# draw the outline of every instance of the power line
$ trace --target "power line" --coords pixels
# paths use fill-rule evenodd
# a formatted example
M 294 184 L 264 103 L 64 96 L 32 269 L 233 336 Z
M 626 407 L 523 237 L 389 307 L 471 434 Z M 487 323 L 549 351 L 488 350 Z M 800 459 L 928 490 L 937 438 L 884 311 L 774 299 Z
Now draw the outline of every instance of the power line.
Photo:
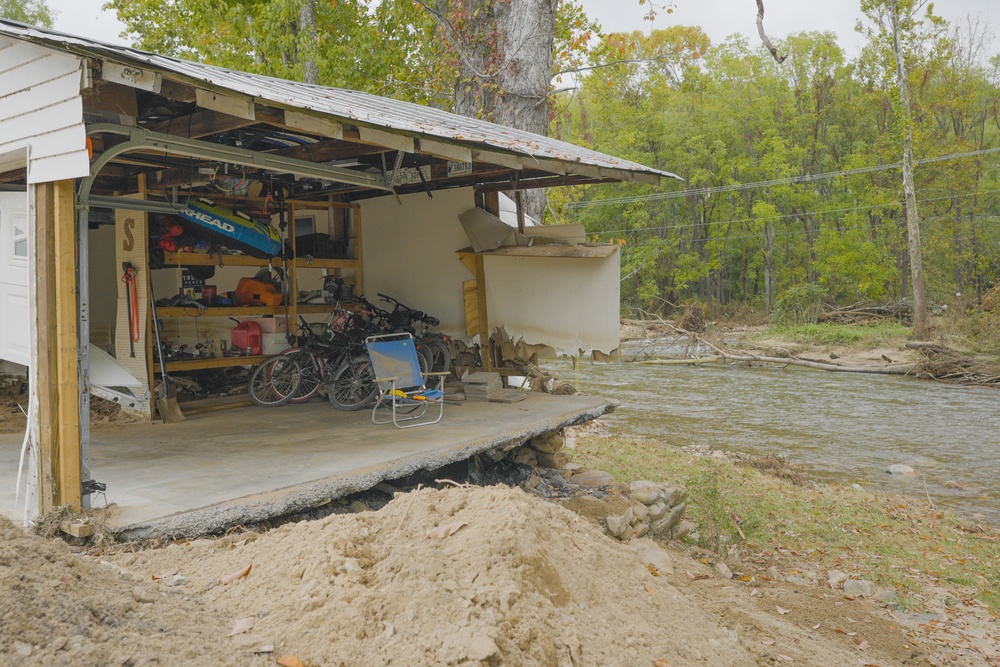
M 878 205 L 859 206 L 813 211 L 804 211 L 800 213 L 786 214 L 775 216 L 733 219 L 707 221 L 703 223 L 689 223 L 665 226 L 638 228 L 624 228 L 604 230 L 596 230 L 591 234 L 615 234 L 648 231 L 659 231 L 666 228 L 672 231 L 740 223 L 759 221 L 769 221 L 800 217 L 807 215 L 823 215 L 827 214 L 857 211 L 863 211 L 881 208 L 887 208 L 890 204 L 876 204 Z M 917 203 L 928 203 L 946 200 L 958 199 L 983 196 L 1000 193 L 999 189 L 980 192 L 921 199 Z M 933 219 L 938 219 L 942 216 L 938 216 Z
M 769 180 L 750 183 L 689 189 L 676 191 L 651 193 L 644 195 L 574 202 L 567 205 L 567 210 L 576 210 L 585 208 L 664 200 L 693 196 L 702 196 L 782 185 L 810 183 L 839 177 L 902 169 L 902 162 L 893 164 L 872 166 L 815 174 Z M 920 159 L 916 161 L 917 165 L 928 164 L 996 153 L 1000 153 L 1000 147 Z

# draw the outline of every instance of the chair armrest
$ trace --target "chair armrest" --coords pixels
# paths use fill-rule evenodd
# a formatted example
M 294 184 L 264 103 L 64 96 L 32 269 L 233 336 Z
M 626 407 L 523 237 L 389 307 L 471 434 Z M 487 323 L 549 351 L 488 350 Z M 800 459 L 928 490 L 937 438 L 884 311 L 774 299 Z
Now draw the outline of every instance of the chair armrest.
M 444 372 L 430 372 L 422 373 L 422 375 L 426 377 L 439 376 L 447 376 L 451 374 L 448 370 Z
M 375 378 L 374 382 L 378 383 L 379 382 L 394 382 L 398 380 L 399 376 L 394 377 L 380 378 Z

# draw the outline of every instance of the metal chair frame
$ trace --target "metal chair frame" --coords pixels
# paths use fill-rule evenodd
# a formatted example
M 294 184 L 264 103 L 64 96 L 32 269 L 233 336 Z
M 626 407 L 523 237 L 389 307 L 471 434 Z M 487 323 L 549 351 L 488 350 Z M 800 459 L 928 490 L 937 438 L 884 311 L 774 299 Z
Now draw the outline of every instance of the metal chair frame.
M 372 411 L 372 421 L 376 424 L 392 423 L 398 428 L 410 428 L 435 424 L 442 420 L 444 405 L 444 379 L 449 372 L 421 373 L 414 337 L 408 333 L 393 333 L 367 337 L 366 344 L 376 376 L 375 381 L 379 389 L 379 396 Z M 436 418 L 421 421 L 432 403 L 438 405 Z M 391 407 L 391 419 L 379 419 L 378 410 L 383 407 Z M 434 377 L 438 378 L 437 389 L 427 389 L 427 380 Z M 403 424 L 412 420 L 419 423 Z

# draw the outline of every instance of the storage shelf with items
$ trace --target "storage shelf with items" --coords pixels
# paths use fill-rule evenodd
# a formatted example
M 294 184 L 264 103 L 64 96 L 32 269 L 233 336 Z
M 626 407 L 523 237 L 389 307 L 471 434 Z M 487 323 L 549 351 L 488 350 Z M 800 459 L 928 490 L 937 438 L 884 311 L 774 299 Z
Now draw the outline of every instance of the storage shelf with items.
M 294 259 L 229 253 L 204 244 L 177 243 L 175 248 L 162 248 L 162 264 L 165 270 L 157 278 L 157 295 L 182 294 L 156 309 L 168 339 L 197 348 L 196 356 L 167 360 L 167 372 L 178 372 L 255 365 L 292 340 L 300 316 L 328 316 L 336 306 L 353 310 L 349 296 L 360 292 L 362 276 L 360 211 L 357 205 L 334 202 L 286 202 L 283 219 L 287 222 L 285 246 Z M 227 318 L 239 319 L 243 323 L 250 319 L 281 320 L 281 329 L 266 328 L 252 346 L 237 344 L 232 323 Z M 219 197 L 232 206 L 257 206 L 261 202 Z M 302 250 L 325 252 L 345 256 L 317 257 Z M 284 289 L 277 289 L 266 283 L 272 275 Z M 218 352 L 216 343 L 224 342 L 232 350 Z M 303 249 L 296 248 L 303 231 L 306 238 Z M 253 290 L 240 290 L 240 285 L 253 283 Z M 336 244 L 323 242 L 326 237 L 337 238 Z

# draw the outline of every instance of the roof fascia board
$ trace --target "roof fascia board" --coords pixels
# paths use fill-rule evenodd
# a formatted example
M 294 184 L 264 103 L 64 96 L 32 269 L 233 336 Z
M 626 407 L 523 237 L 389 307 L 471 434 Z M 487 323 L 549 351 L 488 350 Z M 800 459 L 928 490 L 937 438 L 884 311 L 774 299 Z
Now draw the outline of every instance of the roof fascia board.
M 405 152 L 411 154 L 415 152 L 415 146 L 413 138 L 384 130 L 362 126 L 358 126 L 359 136 L 362 143 L 370 144 Z
M 477 162 L 484 162 L 518 170 L 522 168 L 521 158 L 516 155 L 483 150 L 477 150 L 473 149 L 472 154 L 473 160 Z
M 418 150 L 424 153 L 456 162 L 469 163 L 473 162 L 473 155 L 472 150 L 467 147 L 421 138 L 418 144 Z
M 284 123 L 291 128 L 333 139 L 343 140 L 344 136 L 343 125 L 337 121 L 327 117 L 285 109 L 284 114 Z
M 256 120 L 255 103 L 253 98 L 237 95 L 228 94 L 197 88 L 195 92 L 197 106 L 206 109 L 249 120 Z

